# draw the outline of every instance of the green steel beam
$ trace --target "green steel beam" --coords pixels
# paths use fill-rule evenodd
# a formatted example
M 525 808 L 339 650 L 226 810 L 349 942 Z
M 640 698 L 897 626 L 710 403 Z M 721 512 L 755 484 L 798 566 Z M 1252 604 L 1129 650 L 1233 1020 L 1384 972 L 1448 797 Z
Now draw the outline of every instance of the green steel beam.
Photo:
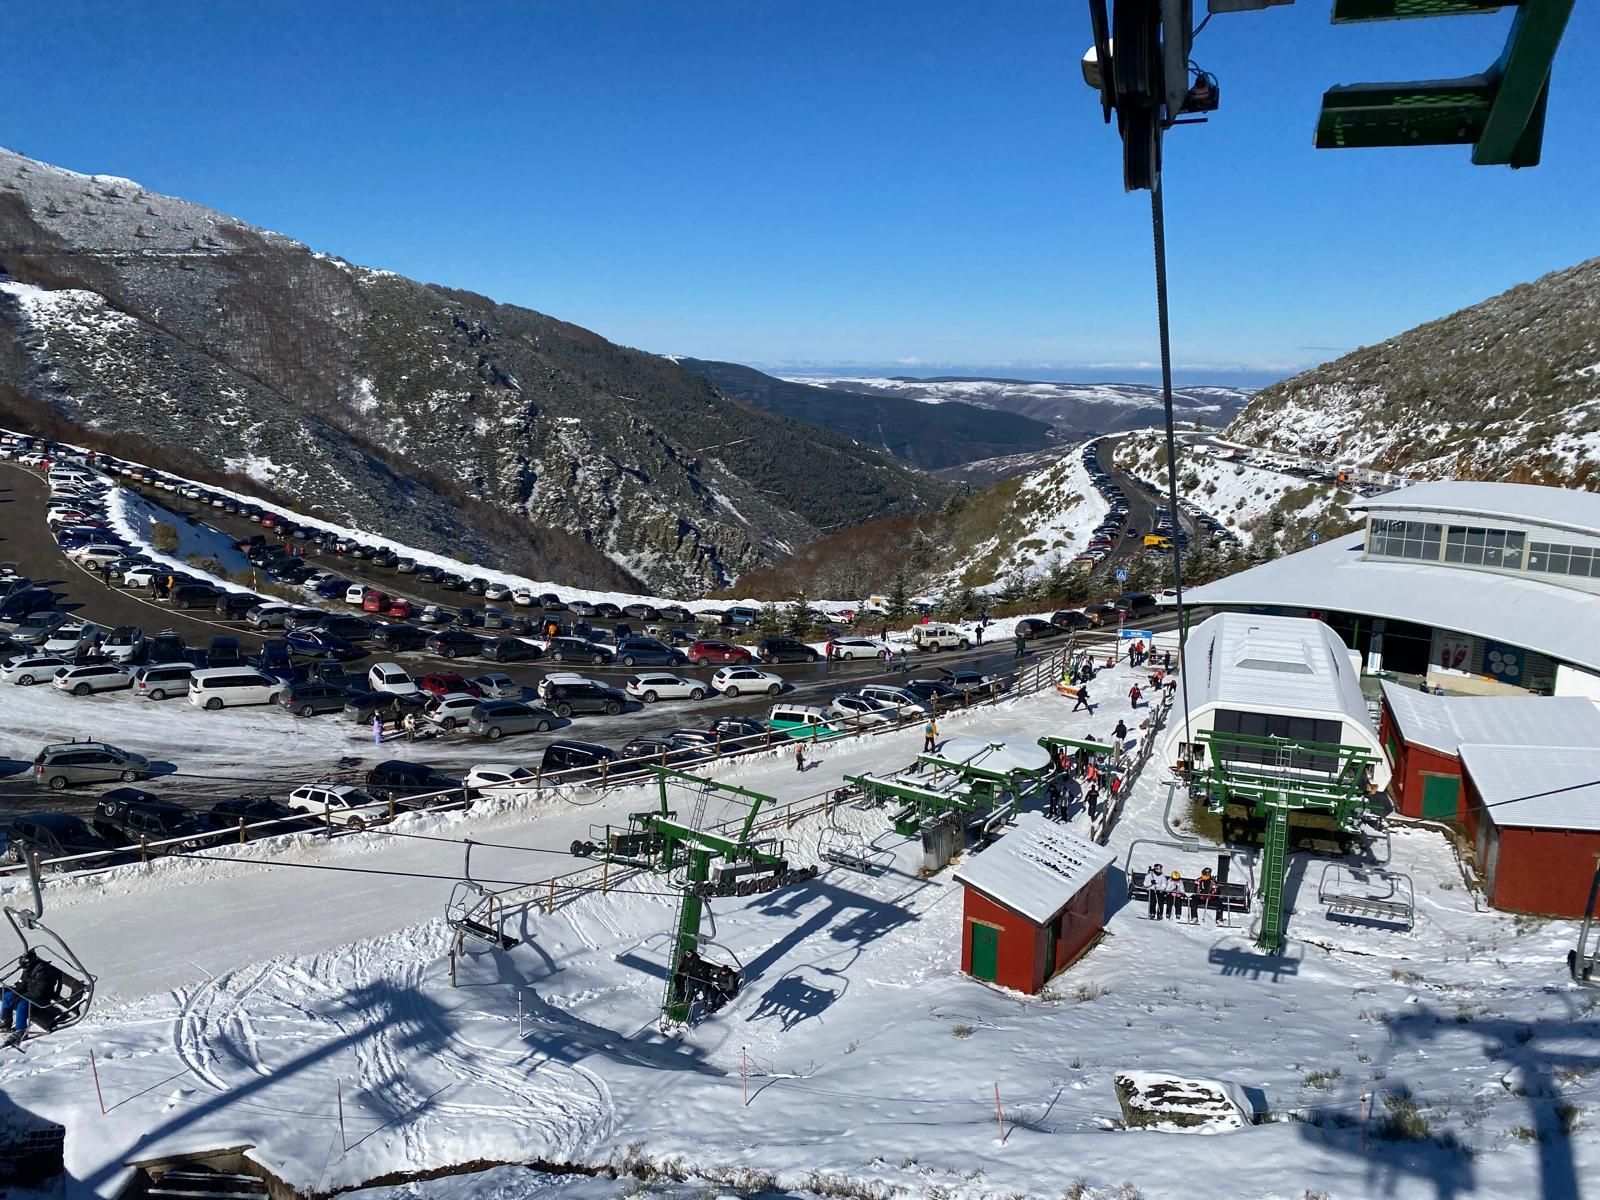
M 772 802 L 772 797 L 751 790 L 705 778 L 692 773 L 654 764 L 646 764 L 646 769 L 657 775 L 660 792 L 661 814 L 664 818 L 671 815 L 668 807 L 666 787 L 668 780 L 675 779 L 726 794 L 736 795 L 747 799 L 752 802 L 741 827 L 739 841 L 747 841 L 754 824 L 755 818 L 761 806 Z
M 1066 738 L 1050 735 L 1046 735 L 1037 739 L 1037 744 L 1042 748 L 1048 750 L 1064 747 L 1076 749 L 1085 749 L 1093 753 L 1110 755 L 1115 752 L 1113 746 L 1092 741 Z
M 1339 149 L 1426 145 L 1475 144 L 1486 126 L 1495 94 L 1494 85 L 1483 76 L 1466 79 L 1424 83 L 1360 84 L 1332 87 L 1326 91 L 1318 120 L 1314 145 L 1320 149 Z
M 1388 19 L 1493 13 L 1505 5 L 1506 0 L 1335 0 L 1331 22 L 1338 24 Z
M 1576 0 L 1526 0 L 1514 18 L 1503 56 L 1497 66 L 1499 86 L 1485 127 L 1472 155 L 1475 165 L 1533 166 L 1539 161 L 1548 85 L 1554 57 L 1564 33 Z

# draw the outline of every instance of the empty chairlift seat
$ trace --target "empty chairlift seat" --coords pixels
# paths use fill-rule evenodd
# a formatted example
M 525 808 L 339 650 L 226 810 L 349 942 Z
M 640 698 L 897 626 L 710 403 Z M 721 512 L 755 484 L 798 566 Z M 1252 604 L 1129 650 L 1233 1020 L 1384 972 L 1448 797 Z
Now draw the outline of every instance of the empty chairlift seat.
M 1329 917 L 1373 921 L 1409 929 L 1414 926 L 1415 914 L 1414 886 L 1406 873 L 1363 869 L 1330 862 L 1324 869 L 1319 885 L 1319 901 L 1326 906 Z

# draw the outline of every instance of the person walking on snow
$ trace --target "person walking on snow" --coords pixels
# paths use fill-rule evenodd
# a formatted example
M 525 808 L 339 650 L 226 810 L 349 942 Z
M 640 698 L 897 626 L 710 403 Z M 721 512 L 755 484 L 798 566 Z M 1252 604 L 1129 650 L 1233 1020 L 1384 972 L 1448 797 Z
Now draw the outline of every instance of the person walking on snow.
M 1014 635 L 1014 658 L 1020 660 L 1025 657 L 1026 649 L 1026 639 L 1020 632 Z
M 1132 709 L 1137 709 L 1143 694 L 1136 682 L 1130 687 L 1129 694 Z
M 924 740 L 924 753 L 932 753 L 935 748 L 935 744 L 938 733 L 936 721 L 931 718 L 923 726 Z
M 384 724 L 381 714 L 375 714 L 373 720 L 373 729 L 374 741 L 376 745 L 382 745 Z
M 796 768 L 798 772 L 804 772 L 806 768 L 804 753 L 804 747 L 802 743 L 796 741 L 795 752 Z
M 1117 724 L 1113 731 L 1113 737 L 1119 743 L 1125 741 L 1128 735 L 1128 730 L 1124 721 L 1120 718 Z
M 1094 710 L 1090 700 L 1089 689 L 1084 685 L 1080 685 L 1078 689 L 1075 704 L 1071 711 L 1075 712 L 1081 709 L 1087 709 L 1092 715 Z
M 402 721 L 405 736 L 405 740 L 409 743 L 414 743 L 416 735 L 416 717 L 414 712 L 407 711 Z
M 1109 787 L 1111 799 L 1114 805 L 1119 796 L 1121 784 L 1119 776 L 1113 774 L 1110 779 Z
M 1162 919 L 1163 899 L 1165 892 L 1165 878 L 1161 864 L 1156 863 L 1145 874 L 1143 884 L 1148 894 L 1148 919 L 1160 921 Z
M 1097 818 L 1100 793 L 1097 785 L 1090 784 L 1085 794 L 1086 805 L 1089 818 L 1092 823 Z

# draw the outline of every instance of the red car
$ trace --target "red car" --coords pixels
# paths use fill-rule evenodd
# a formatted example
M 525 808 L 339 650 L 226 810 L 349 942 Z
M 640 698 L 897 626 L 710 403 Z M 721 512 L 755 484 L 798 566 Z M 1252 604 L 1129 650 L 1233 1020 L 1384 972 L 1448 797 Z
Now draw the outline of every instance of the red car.
M 410 602 L 403 598 L 395 598 L 390 603 L 386 613 L 387 616 L 400 619 L 408 619 L 413 615 Z
M 387 594 L 376 590 L 369 590 L 363 599 L 362 608 L 364 612 L 373 613 L 383 613 L 389 607 L 391 600 Z
M 481 689 L 457 673 L 446 672 L 425 674 L 415 681 L 421 690 L 435 696 L 442 696 L 452 693 L 468 693 L 474 695 L 481 695 Z
M 690 662 L 697 666 L 720 665 L 747 665 L 753 662 L 753 655 L 748 649 L 718 640 L 697 640 L 687 649 L 687 656 Z

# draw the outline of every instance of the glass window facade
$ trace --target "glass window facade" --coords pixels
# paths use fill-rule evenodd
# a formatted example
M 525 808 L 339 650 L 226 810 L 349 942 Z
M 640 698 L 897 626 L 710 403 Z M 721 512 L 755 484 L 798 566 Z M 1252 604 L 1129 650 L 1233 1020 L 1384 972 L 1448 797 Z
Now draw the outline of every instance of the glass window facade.
M 1214 728 L 1220 733 L 1245 734 L 1260 738 L 1281 738 L 1338 745 L 1342 740 L 1343 727 L 1341 721 L 1223 709 L 1218 709 L 1214 715 Z M 1280 760 L 1280 750 L 1269 746 L 1218 746 L 1218 755 L 1224 759 L 1269 766 L 1286 765 L 1293 769 L 1326 772 L 1337 770 L 1339 760 L 1336 753 L 1321 753 L 1295 749 L 1284 756 L 1287 761 Z
M 1495 568 L 1522 569 L 1526 535 L 1521 532 L 1458 526 L 1450 526 L 1446 534 L 1445 562 Z
M 1527 570 L 1559 575 L 1600 578 L 1600 549 L 1537 541 L 1530 544 L 1527 559 Z
M 1367 553 L 1388 557 L 1438 561 L 1442 537 L 1442 527 L 1437 524 L 1413 521 L 1374 518 L 1371 522 L 1367 546 Z

